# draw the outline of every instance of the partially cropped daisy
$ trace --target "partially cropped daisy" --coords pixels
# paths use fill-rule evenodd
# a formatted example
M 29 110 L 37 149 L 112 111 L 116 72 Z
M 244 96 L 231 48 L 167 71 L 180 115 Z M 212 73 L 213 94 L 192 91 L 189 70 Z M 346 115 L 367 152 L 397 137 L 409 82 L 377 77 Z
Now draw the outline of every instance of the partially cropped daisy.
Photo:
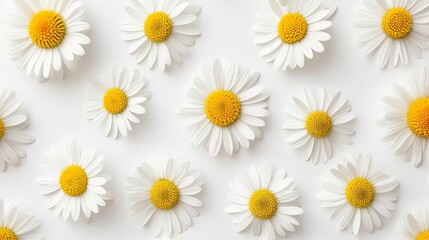
M 419 207 L 412 213 L 408 213 L 404 216 L 403 221 L 400 227 L 400 235 L 398 239 L 403 240 L 425 240 L 429 239 L 429 209 L 426 207 Z
M 203 183 L 199 178 L 200 173 L 190 168 L 190 162 L 182 163 L 173 158 L 162 156 L 152 156 L 148 161 L 141 164 L 137 169 L 135 176 L 128 178 L 128 185 L 126 189 L 129 193 L 129 198 L 132 203 L 131 211 L 140 217 L 139 221 L 141 226 L 151 225 L 155 236 L 171 237 L 188 229 L 192 224 L 191 217 L 195 217 L 199 214 L 196 208 L 201 207 L 203 203 L 195 196 L 202 190 L 201 186 Z
M 23 131 L 28 125 L 28 113 L 20 108 L 21 102 L 16 99 L 16 93 L 13 91 L 3 87 L 0 87 L 0 163 L 0 170 L 1 172 L 5 171 L 6 163 L 13 165 L 18 165 L 20 161 L 20 158 L 26 158 L 26 153 L 21 146 L 23 144 L 30 144 L 34 142 L 34 138 Z
M 186 117 L 185 126 L 192 126 L 192 131 L 189 140 L 195 145 L 204 144 L 208 147 L 210 156 L 217 156 L 222 146 L 229 155 L 238 151 L 240 147 L 249 148 L 249 140 L 253 140 L 262 136 L 261 128 L 265 125 L 263 118 L 268 115 L 267 104 L 268 95 L 263 92 L 264 87 L 261 85 L 257 85 L 259 78 L 259 73 L 252 73 L 247 69 L 242 69 L 236 64 L 222 64 L 219 60 L 215 60 L 213 64 L 205 67 L 202 72 L 201 76 L 196 76 L 190 88 L 187 93 L 188 101 L 187 106 L 179 109 L 178 113 Z
M 121 28 L 122 32 L 122 40 L 129 42 L 129 53 L 135 55 L 137 64 L 142 62 L 151 69 L 157 61 L 160 70 L 164 71 L 166 65 L 170 65 L 173 59 L 180 63 L 182 60 L 182 56 L 186 50 L 186 46 L 190 46 L 195 44 L 195 38 L 200 35 L 200 32 L 195 30 L 192 24 L 197 18 L 197 16 L 201 9 L 198 5 L 192 4 L 185 0 L 164 1 L 154 0 L 134 0 L 131 7 L 127 7 L 126 10 L 131 19 L 130 21 L 124 23 Z
M 55 215 L 62 215 L 63 219 L 67 220 L 70 215 L 74 222 L 80 219 L 88 222 L 92 213 L 98 213 L 100 207 L 106 206 L 106 200 L 111 200 L 111 195 L 106 189 L 106 184 L 111 178 L 103 173 L 103 163 L 104 156 L 100 155 L 96 155 L 96 149 L 74 139 L 68 139 L 52 147 L 49 152 L 44 155 L 44 163 L 39 168 L 42 173 L 36 180 L 41 187 L 41 193 L 49 197 L 47 207 L 54 210 Z
M 141 123 L 137 116 L 144 114 L 147 110 L 141 105 L 150 98 L 151 94 L 147 92 L 143 91 L 147 83 L 144 77 L 140 75 L 138 70 L 129 70 L 125 68 L 121 69 L 114 67 L 105 70 L 104 74 L 99 78 L 91 80 L 87 90 L 85 107 L 86 115 L 86 119 L 91 120 L 93 124 L 105 124 L 104 130 L 105 136 L 113 136 L 115 139 L 118 135 L 118 131 L 122 136 L 127 136 L 127 132 L 132 130 L 131 123 Z
M 383 68 L 390 62 L 393 67 L 396 67 L 399 61 L 406 66 L 408 63 L 410 54 L 420 58 L 422 49 L 428 48 L 429 44 L 429 19 L 427 16 L 429 13 L 429 1 L 403 0 L 379 0 L 377 1 L 363 1 L 363 5 L 356 8 L 356 19 L 355 26 L 362 29 L 362 33 L 359 40 L 365 44 L 364 53 L 369 54 L 373 52 L 377 54 L 377 63 L 378 67 Z
M 318 197 L 324 207 L 331 209 L 332 213 L 331 217 L 338 221 L 338 229 L 342 230 L 347 229 L 351 229 L 356 236 L 362 229 L 370 232 L 381 227 L 380 215 L 386 218 L 390 217 L 392 212 L 395 208 L 395 202 L 398 198 L 396 191 L 399 185 L 396 176 L 388 175 L 382 172 L 377 171 L 371 155 L 365 155 L 360 154 L 355 158 L 349 155 L 344 158 L 345 162 L 338 164 L 336 168 L 331 169 L 331 174 L 326 176 L 321 177 L 322 186 L 323 190 L 319 193 Z
M 326 31 L 332 24 L 328 20 L 332 15 L 336 8 L 327 9 L 321 5 L 320 0 L 290 0 L 285 3 L 285 6 L 281 6 L 278 0 L 269 0 L 269 4 L 272 12 L 257 13 L 257 22 L 252 29 L 257 35 L 254 43 L 262 46 L 260 54 L 266 62 L 273 62 L 276 69 L 280 68 L 284 70 L 288 68 L 304 67 L 305 59 L 313 59 L 313 52 L 320 53 L 324 51 L 324 47 L 322 43 L 331 39 L 331 36 Z
M 314 92 L 310 91 L 308 88 L 304 88 L 305 96 L 303 100 L 293 97 L 289 106 L 285 110 L 287 118 L 282 127 L 288 131 L 287 141 L 293 149 L 301 149 L 303 153 L 303 158 L 307 161 L 311 161 L 314 165 L 320 161 L 326 163 L 332 156 L 334 146 L 341 148 L 345 144 L 352 144 L 351 136 L 355 133 L 351 125 L 351 122 L 355 116 L 351 111 L 351 107 L 346 98 L 342 97 L 341 92 L 332 92 L 321 88 Z
M 36 220 L 34 215 L 30 213 L 24 213 L 20 210 L 18 206 L 14 205 L 5 205 L 4 201 L 0 198 L 0 240 L 42 240 L 45 238 L 33 232 L 41 223 L 37 220 Z
M 28 76 L 36 78 L 41 81 L 52 78 L 58 79 L 63 77 L 65 67 L 75 72 L 85 53 L 84 46 L 90 43 L 90 39 L 86 35 L 90 29 L 90 25 L 84 20 L 85 14 L 82 1 L 68 0 L 59 1 L 55 0 L 15 0 L 13 1 L 4 1 L 7 3 L 3 18 L 3 24 L 0 35 L 11 42 L 8 52 L 17 62 L 18 69 L 26 70 Z
M 286 171 L 282 169 L 274 170 L 268 166 L 261 166 L 257 167 L 251 166 L 247 172 L 241 172 L 239 181 L 230 184 L 230 190 L 228 197 L 231 203 L 225 210 L 228 213 L 232 214 L 232 220 L 237 232 L 241 232 L 251 226 L 253 235 L 258 236 L 265 240 L 275 240 L 277 236 L 286 237 L 286 232 L 294 232 L 299 223 L 295 217 L 302 214 L 303 210 L 297 206 L 296 200 L 299 198 L 299 194 L 296 190 L 294 180 L 290 177 L 286 177 Z
M 414 167 L 418 167 L 421 163 L 426 149 L 429 137 L 429 87 L 429 69 L 423 69 L 419 72 L 411 72 L 409 79 L 405 81 L 394 83 L 392 87 L 385 92 L 381 100 L 383 109 L 382 110 L 379 123 L 383 130 L 383 141 L 389 142 L 391 147 L 396 154 L 404 156 L 405 161 L 411 161 Z

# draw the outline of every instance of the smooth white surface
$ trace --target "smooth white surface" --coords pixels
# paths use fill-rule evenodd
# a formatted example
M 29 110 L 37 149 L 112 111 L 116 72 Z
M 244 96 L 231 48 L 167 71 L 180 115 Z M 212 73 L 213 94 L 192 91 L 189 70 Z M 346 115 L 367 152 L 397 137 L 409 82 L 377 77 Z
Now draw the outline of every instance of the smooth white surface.
M 298 219 L 301 225 L 296 232 L 289 235 L 290 239 L 356 239 L 348 231 L 338 232 L 335 222 L 329 219 L 330 211 L 321 207 L 316 197 L 320 189 L 318 178 L 336 164 L 342 155 L 337 149 L 328 164 L 315 165 L 302 161 L 298 152 L 291 149 L 285 142 L 286 134 L 280 126 L 285 118 L 283 110 L 292 95 L 302 96 L 305 85 L 343 91 L 344 96 L 348 97 L 356 115 L 354 145 L 345 149 L 353 153 L 373 153 L 374 159 L 378 161 L 380 170 L 397 175 L 400 182 L 398 209 L 391 218 L 382 220 L 383 228 L 371 234 L 361 234 L 358 239 L 394 239 L 397 235 L 397 227 L 402 214 L 428 202 L 429 196 L 427 176 L 429 167 L 427 158 L 418 170 L 393 154 L 388 145 L 381 142 L 381 130 L 375 121 L 379 113 L 378 102 L 381 91 L 398 78 L 406 77 L 408 69 L 402 66 L 396 69 L 389 67 L 384 70 L 377 70 L 374 57 L 361 55 L 363 46 L 356 41 L 358 32 L 353 26 L 353 9 L 360 0 L 335 1 L 338 7 L 331 30 L 332 40 L 325 45 L 327 51 L 306 62 L 305 68 L 285 72 L 274 70 L 271 64 L 265 63 L 259 55 L 260 48 L 253 43 L 254 35 L 251 28 L 255 20 L 255 12 L 267 8 L 267 2 L 263 0 L 193 0 L 203 7 L 196 24 L 202 33 L 194 47 L 190 48 L 182 64 L 176 64 L 163 73 L 156 69 L 149 71 L 143 66 L 135 66 L 134 57 L 128 55 L 126 42 L 121 41 L 119 27 L 126 18 L 124 8 L 128 1 L 85 0 L 88 21 L 92 24 L 91 43 L 78 73 L 67 72 L 64 81 L 48 81 L 42 84 L 26 77 L 25 73 L 16 70 L 15 63 L 6 55 L 3 41 L 1 47 L 0 62 L 1 84 L 15 90 L 24 108 L 29 111 L 31 124 L 27 131 L 37 138 L 36 143 L 25 148 L 28 154 L 19 167 L 7 167 L 6 173 L 0 173 L 0 197 L 6 201 L 20 203 L 24 209 L 34 211 L 43 223 L 37 232 L 44 234 L 48 240 L 98 239 L 102 240 L 125 239 L 129 240 L 154 239 L 150 228 L 140 229 L 136 216 L 130 216 L 129 203 L 123 190 L 127 177 L 132 175 L 137 165 L 155 152 L 181 156 L 182 160 L 192 161 L 192 167 L 200 169 L 205 183 L 200 197 L 204 203 L 199 216 L 193 220 L 193 225 L 184 235 L 186 239 L 214 239 L 242 240 L 255 239 L 249 231 L 242 233 L 235 233 L 229 217 L 223 210 L 227 204 L 228 183 L 235 180 L 237 171 L 245 169 L 254 164 L 268 163 L 277 168 L 286 168 L 289 176 L 293 176 L 301 193 L 300 203 L 305 212 Z M 232 157 L 222 154 L 216 158 L 210 158 L 204 146 L 192 146 L 187 139 L 189 131 L 181 127 L 181 119 L 176 116 L 176 109 L 184 104 L 185 91 L 195 71 L 199 71 L 203 64 L 210 62 L 216 57 L 238 63 L 261 73 L 260 84 L 264 84 L 270 96 L 269 112 L 262 140 L 252 141 L 250 150 L 242 150 Z M 40 194 L 35 179 L 40 173 L 37 169 L 41 162 L 41 155 L 52 145 L 69 136 L 73 136 L 85 140 L 97 148 L 99 154 L 105 154 L 105 171 L 114 177 L 109 185 L 115 199 L 93 217 L 90 224 L 65 222 L 44 206 L 47 199 Z M 116 140 L 104 137 L 102 126 L 95 126 L 85 120 L 83 112 L 84 94 L 88 79 L 101 73 L 104 67 L 112 65 L 138 67 L 149 80 L 148 90 L 154 95 L 146 104 L 147 114 L 142 117 L 142 124 L 134 126 L 134 130 L 129 137 Z M 429 61 L 429 51 L 425 51 L 423 60 L 412 60 L 409 69 L 423 67 Z

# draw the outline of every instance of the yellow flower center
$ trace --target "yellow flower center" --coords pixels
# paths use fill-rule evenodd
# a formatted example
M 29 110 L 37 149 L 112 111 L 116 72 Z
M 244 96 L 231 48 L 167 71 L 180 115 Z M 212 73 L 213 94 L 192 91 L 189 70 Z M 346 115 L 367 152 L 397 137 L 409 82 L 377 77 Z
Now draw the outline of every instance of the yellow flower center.
M 366 208 L 370 206 L 374 199 L 375 195 L 375 190 L 371 182 L 365 178 L 364 178 L 359 177 L 354 179 L 349 182 L 346 188 L 346 198 L 349 204 L 357 208 Z
M 71 165 L 64 169 L 60 176 L 59 183 L 62 190 L 66 195 L 74 197 L 82 195 L 86 190 L 87 189 L 88 177 L 85 171 L 79 166 L 75 165 Z
M 305 128 L 308 133 L 309 134 L 313 137 L 317 138 L 321 138 L 325 137 L 329 135 L 333 127 L 331 118 L 326 112 L 320 111 L 316 111 L 311 113 L 307 116 L 305 123 Z
M 429 240 L 429 230 L 426 230 L 421 232 L 420 231 L 419 235 L 416 236 L 415 240 Z
M 429 98 L 427 97 L 423 97 L 415 100 L 411 103 L 407 112 L 407 120 L 408 126 L 411 130 L 412 132 L 418 136 L 425 138 L 429 138 Z
M 155 207 L 162 210 L 168 210 L 174 207 L 175 207 L 179 200 L 180 196 L 179 190 L 175 183 L 169 180 L 165 179 L 159 179 L 152 187 L 150 191 L 150 198 Z
M 219 126 L 224 127 L 228 126 L 236 121 L 240 116 L 241 103 L 236 95 L 229 91 L 225 90 L 218 90 L 211 93 L 206 99 L 204 109 L 205 107 L 205 112 L 208 119 L 214 124 Z
M 117 114 L 121 113 L 125 110 L 128 105 L 128 99 L 125 93 L 125 92 L 118 88 L 110 88 L 105 94 L 103 98 L 103 105 L 106 111 L 112 114 Z
M 65 36 L 66 32 L 65 22 L 59 14 L 53 11 L 43 10 L 33 15 L 33 16 L 29 23 L 28 32 L 34 44 L 42 48 L 48 49 L 49 48 L 53 48 L 61 44 Z
M 13 231 L 6 227 L 0 227 L 0 240 L 18 240 L 17 236 L 16 235 Z
M 265 189 L 262 189 L 255 191 L 251 196 L 249 200 L 249 209 L 253 216 L 257 218 L 262 219 L 264 220 L 269 219 L 274 216 L 277 210 L 277 208 L 278 204 L 277 199 L 273 193 L 269 190 Z
M 394 39 L 400 39 L 405 37 L 409 34 L 411 30 L 413 25 L 413 21 L 412 16 L 406 9 L 402 8 L 393 8 L 387 11 L 382 20 L 382 27 L 387 36 Z
M 168 39 L 171 34 L 172 34 L 173 28 L 173 23 L 169 16 L 166 13 L 162 12 L 154 12 L 148 16 L 144 22 L 144 30 L 145 34 L 148 38 L 150 41 L 158 43 L 163 42 Z
M 306 36 L 308 28 L 308 25 L 306 20 L 301 14 L 297 13 L 289 13 L 284 15 L 283 16 L 278 25 L 278 35 L 282 41 L 288 44 L 292 44 L 296 43 L 300 41 Z
M 4 136 L 5 132 L 5 126 L 3 121 L 0 117 L 0 139 Z

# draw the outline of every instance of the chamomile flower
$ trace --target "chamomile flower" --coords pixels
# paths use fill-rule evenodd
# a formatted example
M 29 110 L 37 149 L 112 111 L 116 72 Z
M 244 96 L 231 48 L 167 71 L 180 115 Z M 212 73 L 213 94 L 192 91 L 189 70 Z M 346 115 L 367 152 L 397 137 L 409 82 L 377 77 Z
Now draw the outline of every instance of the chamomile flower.
M 267 104 L 268 95 L 263 92 L 263 85 L 257 85 L 259 78 L 259 73 L 252 73 L 247 69 L 242 69 L 236 64 L 221 64 L 219 60 L 215 60 L 213 65 L 209 65 L 204 68 L 201 76 L 196 76 L 192 84 L 187 93 L 188 101 L 187 106 L 179 109 L 178 113 L 186 118 L 184 126 L 192 126 L 192 131 L 190 137 L 190 141 L 195 145 L 204 144 L 208 147 L 210 156 L 216 156 L 222 147 L 230 155 L 239 150 L 240 146 L 247 149 L 249 146 L 249 140 L 253 140 L 262 136 L 261 128 L 265 125 L 263 118 L 268 115 Z
M 341 148 L 345 144 L 352 144 L 351 138 L 355 132 L 351 126 L 351 121 L 354 119 L 355 115 L 351 113 L 351 107 L 346 98 L 342 97 L 341 92 L 333 92 L 320 88 L 315 93 L 304 87 L 305 99 L 300 99 L 294 96 L 289 106 L 285 110 L 287 118 L 282 127 L 287 130 L 289 134 L 287 141 L 293 149 L 299 149 L 303 151 L 303 158 L 307 161 L 311 161 L 314 165 L 320 161 L 326 163 L 332 156 L 334 146 Z
M 297 206 L 296 202 L 299 197 L 299 193 L 295 190 L 295 183 L 291 177 L 286 177 L 286 171 L 282 169 L 273 171 L 272 167 L 266 166 L 261 166 L 257 167 L 251 166 L 247 172 L 241 172 L 239 176 L 239 181 L 230 184 L 230 190 L 228 197 L 231 203 L 225 210 L 228 213 L 232 214 L 232 220 L 237 232 L 241 232 L 251 226 L 253 235 L 268 240 L 275 240 L 277 236 L 286 237 L 286 232 L 294 232 L 299 223 L 295 217 L 302 214 L 303 210 Z
M 1 172 L 5 171 L 6 163 L 13 165 L 18 165 L 21 158 L 26 158 L 26 153 L 20 145 L 34 143 L 35 139 L 23 131 L 28 125 L 28 113 L 20 108 L 21 102 L 16 99 L 16 93 L 13 91 L 3 87 L 0 87 L 0 157 L 0 170 Z
M 176 159 L 164 156 L 151 156 L 148 161 L 141 164 L 137 169 L 135 176 L 128 178 L 128 185 L 126 189 L 129 193 L 129 198 L 132 203 L 131 211 L 140 217 L 139 221 L 141 226 L 151 225 L 155 236 L 163 236 L 169 237 L 183 232 L 192 224 L 191 217 L 195 217 L 199 214 L 196 208 L 201 207 L 203 203 L 195 196 L 202 190 L 201 186 L 203 183 L 199 178 L 200 173 L 190 168 L 190 162 L 182 163 L 177 161 Z
M 296 0 L 282 1 L 286 6 L 281 6 L 278 0 L 268 0 L 272 13 L 263 12 L 257 14 L 257 22 L 252 29 L 257 35 L 255 39 L 255 43 L 262 46 L 260 54 L 266 62 L 273 62 L 276 69 L 280 68 L 284 70 L 287 68 L 293 69 L 297 66 L 301 68 L 304 67 L 305 59 L 313 59 L 313 52 L 321 53 L 325 50 L 322 42 L 329 41 L 332 37 L 325 31 L 331 26 L 331 22 L 327 20 L 334 14 L 336 8 L 328 9 L 322 6 L 320 0 Z
M 0 239 L 5 240 L 43 240 L 44 238 L 38 234 L 34 234 L 34 231 L 40 224 L 38 220 L 36 220 L 34 215 L 30 213 L 22 213 L 18 206 L 14 205 L 5 205 L 4 201 L 0 198 Z
M 379 123 L 383 130 L 383 141 L 389 142 L 391 147 L 396 154 L 404 156 L 405 161 L 411 161 L 414 167 L 420 166 L 422 160 L 426 149 L 429 137 L 429 69 L 425 68 L 418 72 L 412 71 L 409 78 L 405 81 L 394 83 L 393 86 L 384 93 L 381 102 L 383 107 Z
M 104 74 L 100 77 L 91 81 L 87 90 L 87 98 L 85 106 L 86 114 L 86 119 L 91 120 L 93 124 L 105 124 L 104 132 L 106 136 L 113 136 L 115 139 L 118 135 L 118 131 L 122 136 L 127 136 L 127 132 L 132 130 L 131 123 L 141 123 L 137 116 L 144 114 L 147 110 L 141 105 L 150 98 L 151 94 L 147 92 L 143 91 L 147 83 L 144 77 L 140 75 L 138 70 L 118 69 L 114 67 L 105 70 Z
M 182 56 L 186 51 L 186 46 L 191 46 L 195 44 L 195 38 L 200 35 L 200 32 L 195 30 L 192 24 L 197 18 L 197 16 L 201 9 L 198 5 L 192 4 L 186 0 L 171 0 L 167 1 L 153 0 L 132 0 L 132 7 L 127 7 L 126 10 L 131 20 L 123 24 L 121 28 L 122 32 L 122 39 L 129 43 L 129 53 L 135 55 L 137 64 L 142 62 L 151 69 L 157 61 L 160 70 L 164 71 L 166 65 L 171 65 L 173 59 L 180 63 L 182 60 Z
M 398 197 L 396 191 L 399 185 L 396 176 L 388 175 L 382 172 L 377 171 L 371 155 L 364 156 L 360 154 L 355 158 L 349 155 L 344 158 L 345 162 L 339 164 L 334 168 L 330 170 L 331 174 L 326 176 L 321 177 L 322 186 L 323 190 L 319 193 L 318 197 L 324 207 L 332 210 L 331 218 L 338 220 L 338 230 L 351 229 L 356 236 L 362 229 L 370 232 L 381 227 L 380 215 L 386 218 L 390 217 L 392 212 L 395 208 L 395 202 Z
M 12 58 L 16 60 L 18 69 L 26 70 L 27 75 L 42 81 L 52 78 L 63 78 L 65 68 L 76 71 L 81 60 L 85 53 L 84 46 L 90 43 L 90 39 L 86 35 L 90 29 L 90 25 L 85 20 L 85 12 L 82 6 L 83 2 L 72 0 L 16 0 L 12 1 L 7 1 L 6 10 L 4 14 L 1 35 L 5 39 L 10 40 L 10 46 L 8 52 Z
M 365 43 L 364 54 L 376 53 L 377 57 L 377 63 L 378 67 L 383 68 L 390 62 L 393 67 L 396 67 L 399 61 L 406 66 L 409 61 L 409 55 L 411 54 L 421 59 L 421 50 L 429 47 L 429 18 L 426 17 L 429 13 L 429 1 L 401 0 L 380 0 L 376 1 L 364 0 L 363 5 L 356 8 L 356 19 L 355 26 L 362 29 L 362 33 L 359 38 L 361 42 Z
M 424 240 L 429 239 L 429 209 L 426 207 L 419 207 L 412 213 L 407 213 L 404 217 L 402 223 L 400 227 L 400 237 L 397 239 L 404 240 Z
M 55 215 L 62 215 L 64 221 L 70 217 L 75 221 L 81 219 L 88 221 L 93 213 L 98 213 L 100 207 L 106 206 L 106 200 L 111 200 L 111 195 L 106 189 L 106 183 L 109 181 L 110 177 L 102 173 L 104 167 L 102 163 L 104 156 L 100 155 L 96 155 L 96 151 L 94 147 L 90 147 L 74 139 L 68 139 L 52 147 L 49 152 L 44 155 L 44 163 L 39 168 L 42 173 L 36 180 L 41 187 L 41 193 L 49 197 L 47 207 L 54 210 Z

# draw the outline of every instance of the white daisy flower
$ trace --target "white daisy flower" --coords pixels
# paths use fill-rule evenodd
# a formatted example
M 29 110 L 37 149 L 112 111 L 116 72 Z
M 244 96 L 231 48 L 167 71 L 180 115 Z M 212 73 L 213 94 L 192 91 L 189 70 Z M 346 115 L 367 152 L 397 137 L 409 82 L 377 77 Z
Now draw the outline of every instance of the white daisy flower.
M 124 23 L 121 28 L 122 32 L 122 40 L 129 42 L 129 53 L 135 55 L 137 64 L 142 62 L 151 69 L 157 61 L 160 70 L 164 71 L 166 65 L 168 66 L 172 63 L 172 59 L 180 63 L 182 60 L 182 56 L 186 51 L 186 46 L 191 46 L 195 44 L 195 38 L 200 35 L 199 31 L 194 30 L 192 23 L 197 20 L 197 16 L 201 9 L 198 5 L 192 4 L 185 0 L 131 0 L 132 7 L 126 7 L 126 11 L 131 18 L 129 22 Z
M 13 91 L 3 87 L 0 87 L 0 171 L 4 172 L 6 167 L 6 163 L 14 165 L 18 165 L 20 161 L 20 158 L 26 158 L 26 152 L 22 149 L 20 145 L 25 144 L 30 144 L 35 142 L 35 139 L 22 131 L 28 126 L 28 113 L 20 108 L 21 102 L 16 99 L 16 93 Z
M 322 206 L 333 210 L 331 217 L 338 221 L 338 229 L 343 230 L 347 228 L 352 230 L 356 236 L 362 229 L 370 232 L 381 227 L 380 215 L 386 218 L 390 217 L 392 212 L 395 208 L 395 202 L 398 198 L 396 191 L 399 185 L 396 176 L 388 175 L 382 172 L 377 171 L 371 155 L 364 156 L 360 153 L 355 160 L 350 154 L 344 158 L 345 162 L 337 165 L 336 168 L 331 169 L 331 175 L 321 177 L 322 186 L 323 190 L 319 193 L 318 198 L 322 202 Z
M 409 55 L 412 54 L 421 59 L 421 50 L 429 47 L 429 19 L 427 16 L 429 13 L 429 1 L 405 0 L 364 0 L 363 5 L 356 8 L 356 19 L 355 26 L 362 29 L 362 33 L 359 38 L 361 42 L 365 43 L 364 53 L 369 54 L 373 52 L 377 54 L 377 63 L 378 67 L 383 68 L 390 62 L 393 67 L 397 66 L 399 60 L 406 66 L 409 60 Z
M 188 101 L 187 106 L 179 109 L 178 113 L 186 117 L 185 126 L 191 126 L 193 129 L 190 136 L 190 141 L 195 145 L 204 144 L 208 147 L 210 156 L 216 156 L 222 147 L 230 156 L 234 152 L 238 152 L 240 146 L 246 149 L 249 148 L 249 140 L 262 137 L 261 127 L 265 126 L 265 121 L 262 119 L 268 115 L 267 106 L 268 95 L 262 92 L 264 88 L 262 85 L 257 85 L 259 78 L 259 73 L 252 73 L 247 69 L 242 70 L 237 64 L 221 64 L 219 60 L 215 60 L 213 64 L 205 67 L 202 72 L 202 76 L 196 76 L 192 84 L 187 93 Z
M 300 197 L 295 188 L 295 184 L 291 177 L 286 177 L 286 171 L 282 169 L 273 171 L 271 167 L 267 166 L 253 167 L 252 165 L 247 172 L 241 172 L 239 176 L 239 181 L 230 184 L 230 191 L 227 198 L 232 202 L 225 210 L 228 213 L 232 214 L 232 220 L 237 232 L 241 232 L 251 226 L 253 235 L 256 236 L 261 236 L 261 239 L 271 240 L 275 240 L 277 236 L 286 237 L 286 232 L 294 232 L 299 223 L 294 216 L 303 214 L 303 210 L 297 206 L 296 200 Z
M 429 239 L 429 209 L 426 207 L 420 207 L 413 212 L 414 213 L 409 213 L 404 216 L 403 221 L 400 227 L 400 231 L 399 238 L 401 240 L 424 240 Z
M 143 115 L 147 110 L 141 105 L 150 98 L 151 94 L 142 90 L 147 86 L 147 82 L 144 77 L 140 75 L 138 70 L 118 69 L 114 67 L 106 70 L 100 78 L 90 81 L 87 91 L 87 98 L 85 106 L 86 116 L 86 120 L 91 120 L 93 124 L 99 124 L 103 122 L 105 126 L 104 132 L 106 136 L 112 136 L 117 139 L 118 132 L 123 136 L 127 136 L 127 132 L 132 130 L 131 123 L 141 123 L 136 115 Z
M 52 147 L 49 152 L 44 155 L 44 163 L 39 168 L 43 174 L 37 178 L 37 182 L 41 187 L 41 193 L 48 196 L 47 208 L 53 208 L 55 216 L 61 214 L 65 222 L 71 214 L 73 221 L 80 219 L 88 222 L 92 213 L 99 213 L 99 207 L 106 206 L 106 200 L 112 199 L 111 195 L 106 189 L 106 183 L 110 180 L 110 176 L 103 174 L 103 166 L 102 162 L 104 158 L 102 155 L 96 156 L 96 149 L 74 139 L 68 139 Z
M 322 88 L 318 89 L 315 93 L 304 87 L 305 98 L 302 100 L 293 96 L 289 107 L 285 109 L 287 118 L 282 127 L 287 130 L 289 134 L 287 141 L 293 149 L 301 149 L 303 152 L 303 157 L 306 161 L 310 161 L 315 165 L 319 160 L 325 163 L 332 157 L 333 145 L 341 149 L 344 144 L 352 144 L 351 138 L 355 132 L 351 126 L 351 122 L 355 116 L 351 111 L 351 107 L 347 99 L 341 96 L 341 92 L 336 92 L 328 91 Z
M 19 69 L 26 70 L 28 76 L 35 78 L 41 81 L 52 78 L 59 79 L 63 78 L 64 68 L 76 71 L 81 60 L 85 53 L 83 46 L 89 44 L 90 40 L 86 35 L 90 29 L 90 24 L 84 21 L 85 14 L 82 1 L 68 0 L 57 1 L 55 0 L 16 0 L 7 2 L 3 20 L 4 26 L 2 27 L 1 36 L 11 42 L 8 52 L 13 59 L 17 60 L 17 66 Z
M 38 234 L 34 234 L 34 230 L 40 225 L 40 221 L 36 220 L 34 215 L 30 213 L 22 213 L 18 206 L 14 205 L 5 205 L 3 199 L 0 199 L 0 239 L 5 240 L 43 240 L 44 238 Z
M 131 211 L 140 217 L 139 221 L 141 226 L 143 227 L 151 223 L 155 236 L 163 236 L 170 237 L 175 234 L 180 234 L 189 228 L 192 224 L 191 217 L 195 217 L 199 214 L 196 208 L 202 206 L 202 202 L 194 196 L 202 190 L 201 186 L 203 183 L 199 178 L 200 172 L 190 169 L 190 162 L 182 163 L 172 158 L 164 156 L 151 156 L 148 161 L 141 164 L 137 169 L 135 176 L 128 178 L 128 185 L 125 189 L 129 192 L 129 198 L 132 203 Z
M 332 24 L 328 19 L 333 15 L 336 9 L 335 7 L 328 9 L 322 6 L 320 0 L 294 0 L 282 1 L 286 6 L 281 6 L 277 0 L 268 0 L 272 11 L 271 13 L 263 12 L 257 14 L 257 22 L 252 29 L 257 35 L 254 42 L 262 46 L 260 54 L 266 62 L 273 62 L 276 69 L 280 68 L 284 70 L 287 68 L 293 69 L 297 67 L 304 68 L 305 58 L 313 59 L 313 51 L 321 54 L 324 50 L 323 42 L 327 41 L 332 38 L 326 31 Z
M 383 107 L 379 123 L 383 130 L 383 141 L 389 142 L 392 149 L 398 155 L 404 155 L 405 161 L 411 161 L 414 167 L 419 167 L 423 158 L 429 137 L 429 69 L 423 69 L 419 72 L 411 72 L 410 78 L 405 81 L 394 83 L 393 86 L 384 93 L 381 102 Z

